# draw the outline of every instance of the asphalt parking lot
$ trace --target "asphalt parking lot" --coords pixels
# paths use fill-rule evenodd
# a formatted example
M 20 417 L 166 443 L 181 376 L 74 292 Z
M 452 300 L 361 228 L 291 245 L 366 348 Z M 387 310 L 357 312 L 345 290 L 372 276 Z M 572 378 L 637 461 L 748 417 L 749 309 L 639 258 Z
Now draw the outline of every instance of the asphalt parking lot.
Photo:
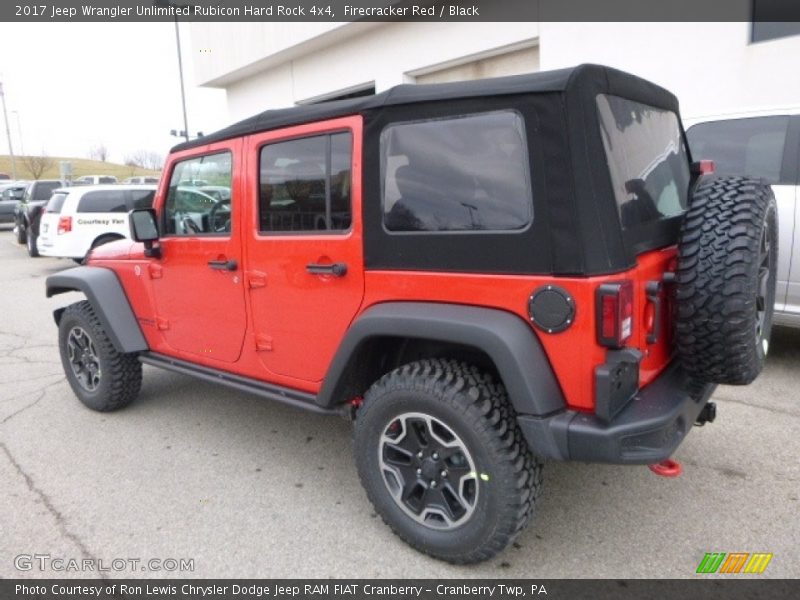
M 545 470 L 545 488 L 536 519 L 512 548 L 494 560 L 478 566 L 456 567 L 422 556 L 397 539 L 374 514 L 359 484 L 351 454 L 350 425 L 334 418 L 313 415 L 147 366 L 140 400 L 117 414 L 92 413 L 76 400 L 62 374 L 51 311 L 78 297 L 44 297 L 44 279 L 73 263 L 45 258 L 31 259 L 6 228 L 0 234 L 0 577 L 82 576 L 78 573 L 15 569 L 15 556 L 37 554 L 80 559 L 194 559 L 193 573 L 122 571 L 117 576 L 270 577 L 414 577 L 437 578 L 488 577 L 692 577 L 705 552 L 770 552 L 775 555 L 762 577 L 800 577 L 800 402 L 800 332 L 780 329 L 775 333 L 766 370 L 756 383 L 746 388 L 719 388 L 717 422 L 693 431 L 676 454 L 685 471 L 677 480 L 655 477 L 647 468 L 550 463 Z

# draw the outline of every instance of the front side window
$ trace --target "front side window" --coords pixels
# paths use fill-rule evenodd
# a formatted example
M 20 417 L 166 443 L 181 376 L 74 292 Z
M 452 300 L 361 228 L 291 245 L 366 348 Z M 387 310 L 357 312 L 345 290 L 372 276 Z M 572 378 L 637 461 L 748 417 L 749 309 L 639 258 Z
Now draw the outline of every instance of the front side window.
M 351 195 L 352 136 L 348 131 L 269 144 L 261 149 L 260 160 L 259 205 L 259 228 L 261 232 L 343 231 L 349 229 L 352 218 Z
M 167 235 L 187 236 L 204 235 L 229 235 L 231 231 L 231 205 L 232 156 L 230 152 L 220 153 L 187 159 L 176 164 L 171 176 L 164 212 L 164 230 Z M 221 190 L 227 190 L 224 200 L 198 189 L 197 184 L 200 180 L 206 185 L 212 185 Z
M 524 126 L 521 116 L 514 111 L 499 111 L 459 117 L 397 124 L 386 127 L 381 136 L 381 175 L 385 229 L 391 232 L 512 231 L 525 229 L 532 222 L 533 214 L 529 164 Z
M 626 229 L 680 215 L 686 210 L 690 175 L 687 155 L 682 138 L 678 118 L 674 112 L 657 108 L 616 96 L 600 94 L 596 101 L 600 122 L 601 134 L 622 225 Z
M 785 145 L 789 122 L 789 116 L 770 116 L 762 117 L 726 120 L 696 124 L 686 132 L 694 160 L 705 159 L 713 160 L 716 166 L 715 173 L 724 176 L 747 176 L 766 179 L 771 184 L 785 183 L 794 184 L 793 180 L 782 181 L 781 172 Z

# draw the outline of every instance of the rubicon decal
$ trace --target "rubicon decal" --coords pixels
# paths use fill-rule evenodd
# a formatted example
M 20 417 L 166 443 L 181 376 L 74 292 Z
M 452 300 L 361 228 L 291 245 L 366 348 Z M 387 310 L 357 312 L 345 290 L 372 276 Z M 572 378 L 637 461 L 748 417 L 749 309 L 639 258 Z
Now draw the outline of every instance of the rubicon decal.
M 709 574 L 717 573 L 724 574 L 736 574 L 741 573 L 760 574 L 764 572 L 773 556 L 773 553 L 706 553 L 697 568 L 696 573 Z

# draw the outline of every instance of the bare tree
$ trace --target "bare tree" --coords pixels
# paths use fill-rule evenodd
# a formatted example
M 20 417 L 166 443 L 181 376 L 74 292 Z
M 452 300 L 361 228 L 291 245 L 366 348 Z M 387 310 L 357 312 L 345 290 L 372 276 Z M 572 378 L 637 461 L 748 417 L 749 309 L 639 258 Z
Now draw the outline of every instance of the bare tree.
M 106 162 L 109 154 L 108 149 L 106 145 L 101 143 L 90 149 L 89 153 L 89 157 L 95 160 L 98 160 L 102 162 Z
M 156 152 L 144 150 L 137 150 L 135 153 L 125 156 L 125 164 L 129 166 L 135 166 L 143 169 L 156 170 L 161 170 L 164 163 L 164 157 L 160 154 Z
M 50 157 L 43 150 L 40 156 L 25 156 L 21 158 L 23 164 L 34 180 L 38 180 L 44 173 L 46 171 L 55 166 L 55 161 Z

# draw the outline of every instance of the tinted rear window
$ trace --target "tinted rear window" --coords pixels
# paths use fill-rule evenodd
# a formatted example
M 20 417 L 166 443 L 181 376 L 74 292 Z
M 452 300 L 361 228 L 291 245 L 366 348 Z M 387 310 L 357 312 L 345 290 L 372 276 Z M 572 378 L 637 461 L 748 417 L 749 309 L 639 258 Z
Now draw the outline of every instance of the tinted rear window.
M 107 176 L 103 177 L 102 176 L 98 178 L 98 183 L 101 184 L 113 184 L 117 182 L 117 180 L 115 177 L 111 177 Z
M 771 116 L 728 120 L 696 124 L 687 131 L 687 136 L 694 160 L 707 159 L 713 160 L 716 165 L 716 174 L 723 176 L 743 175 L 765 179 L 772 184 L 785 183 L 794 184 L 788 173 L 786 177 L 781 177 L 784 149 L 789 122 L 789 116 Z
M 65 200 L 67 196 L 67 193 L 57 193 L 52 195 L 46 207 L 47 212 L 56 213 L 60 213 Z
M 127 212 L 126 198 L 127 192 L 124 190 L 113 190 L 111 191 L 99 191 L 86 193 L 79 201 L 77 212 L 92 213 L 123 212 Z
M 55 189 L 62 186 L 60 182 L 35 182 L 33 190 L 32 200 L 45 200 L 49 199 Z
M 681 134 L 678 117 L 674 113 L 615 96 L 600 94 L 596 100 L 600 119 L 601 133 L 622 225 L 626 229 L 666 219 L 680 214 L 686 210 L 690 176 L 688 159 Z
M 385 228 L 391 232 L 412 231 L 442 232 L 449 231 L 511 231 L 524 229 L 533 221 L 532 197 L 526 139 L 522 117 L 514 111 L 499 111 L 458 117 L 396 124 L 386 128 L 381 136 L 381 172 Z

